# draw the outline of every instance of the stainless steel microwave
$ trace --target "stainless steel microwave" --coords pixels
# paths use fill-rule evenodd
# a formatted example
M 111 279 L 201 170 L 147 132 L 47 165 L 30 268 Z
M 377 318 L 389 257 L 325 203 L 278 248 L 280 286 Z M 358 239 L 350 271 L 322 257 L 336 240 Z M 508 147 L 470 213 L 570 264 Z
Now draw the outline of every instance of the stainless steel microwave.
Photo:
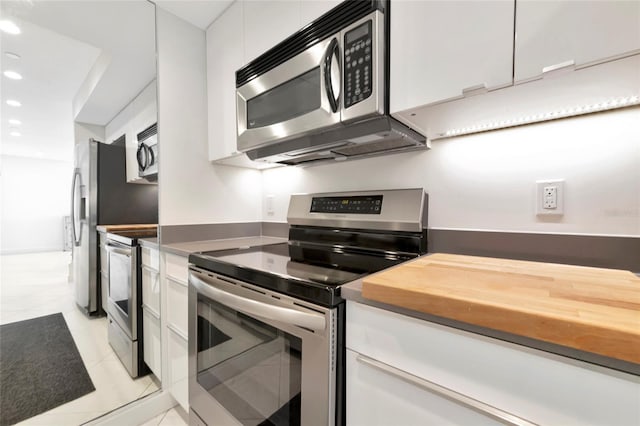
M 351 1 L 344 2 L 236 72 L 237 140 L 238 150 L 247 153 L 250 159 L 295 164 L 318 160 L 341 159 L 356 156 L 425 147 L 426 141 L 424 137 L 388 115 L 388 60 L 388 1 Z

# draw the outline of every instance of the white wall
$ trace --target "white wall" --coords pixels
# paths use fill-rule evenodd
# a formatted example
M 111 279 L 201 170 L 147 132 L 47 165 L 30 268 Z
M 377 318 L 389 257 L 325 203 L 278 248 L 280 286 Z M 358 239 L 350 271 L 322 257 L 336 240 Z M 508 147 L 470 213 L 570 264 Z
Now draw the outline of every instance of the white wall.
M 289 195 L 298 192 L 424 187 L 430 197 L 429 214 L 429 228 L 436 228 L 616 235 L 640 235 L 640 107 L 443 140 L 434 141 L 430 152 L 408 153 L 305 168 L 281 168 L 263 171 L 263 197 L 273 195 L 275 208 L 272 216 L 263 210 L 263 219 L 269 221 L 285 221 Z M 565 215 L 560 219 L 541 219 L 535 215 L 535 181 L 544 179 L 565 179 Z
M 207 102 L 205 32 L 157 7 L 159 154 L 159 220 L 162 225 L 257 221 L 261 220 L 261 175 L 259 171 L 223 166 L 214 166 L 208 161 Z
M 70 198 L 73 163 L 69 162 L 32 158 L 8 156 L 2 155 L 0 159 L 1 163 L 1 172 L 0 213 L 1 217 L 0 240 L 0 250 L 2 254 L 27 252 L 62 251 L 64 242 L 63 235 L 63 217 L 70 214 Z

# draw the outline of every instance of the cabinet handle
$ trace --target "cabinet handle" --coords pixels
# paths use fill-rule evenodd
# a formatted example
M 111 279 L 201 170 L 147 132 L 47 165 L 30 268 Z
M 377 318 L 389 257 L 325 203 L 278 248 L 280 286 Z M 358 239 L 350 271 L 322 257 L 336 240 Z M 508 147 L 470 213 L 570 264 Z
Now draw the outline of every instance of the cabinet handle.
M 573 70 L 575 67 L 575 61 L 573 60 L 570 60 L 548 66 L 544 67 L 542 71 L 543 76 L 546 76 L 552 73 L 563 70 L 567 71 L 569 70 Z
M 141 269 L 151 274 L 156 276 L 156 279 L 159 274 L 159 272 L 155 269 L 151 267 L 145 265 L 141 265 Z
M 496 420 L 504 424 L 522 426 L 533 426 L 538 424 L 531 422 L 492 406 L 437 384 L 401 370 L 360 354 L 356 358 L 357 361 L 423 389 L 450 400 Z
M 158 313 L 152 308 L 148 305 L 144 303 L 143 302 L 142 307 L 143 309 L 148 312 L 154 317 L 158 320 L 160 320 L 160 314 Z
M 183 339 L 183 340 L 188 341 L 188 336 L 187 336 L 179 329 L 173 325 L 171 324 L 167 324 L 167 328 L 177 335 Z
M 487 92 L 488 91 L 486 83 L 483 83 L 475 85 L 466 88 L 462 90 L 462 96 L 467 97 L 482 94 Z

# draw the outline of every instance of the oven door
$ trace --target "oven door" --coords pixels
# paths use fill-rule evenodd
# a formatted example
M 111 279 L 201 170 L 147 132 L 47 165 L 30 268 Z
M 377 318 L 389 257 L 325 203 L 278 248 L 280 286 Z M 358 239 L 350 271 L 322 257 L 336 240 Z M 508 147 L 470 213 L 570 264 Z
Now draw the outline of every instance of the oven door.
M 238 150 L 245 151 L 263 146 L 273 141 L 279 141 L 340 123 L 340 110 L 341 72 L 340 35 L 336 34 L 318 43 L 269 71 L 251 80 L 236 90 Z
M 108 287 L 108 313 L 129 337 L 132 340 L 137 340 L 137 326 L 135 328 L 137 312 L 136 272 L 137 256 L 135 247 L 120 244 L 112 240 L 107 240 L 106 248 L 108 255 L 109 274 Z
M 207 424 L 268 425 L 333 425 L 335 421 L 336 387 L 336 354 L 335 323 L 336 311 L 313 305 L 250 285 L 199 271 L 196 267 L 189 272 L 189 405 Z

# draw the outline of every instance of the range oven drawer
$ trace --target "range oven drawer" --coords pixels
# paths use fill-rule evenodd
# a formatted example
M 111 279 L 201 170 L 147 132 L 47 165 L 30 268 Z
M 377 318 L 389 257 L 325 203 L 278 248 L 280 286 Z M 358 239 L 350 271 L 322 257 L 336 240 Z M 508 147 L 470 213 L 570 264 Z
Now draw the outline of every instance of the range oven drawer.
M 132 341 L 114 320 L 110 317 L 108 317 L 108 340 L 110 345 L 127 370 L 131 377 L 138 377 L 138 346 L 136 341 Z

